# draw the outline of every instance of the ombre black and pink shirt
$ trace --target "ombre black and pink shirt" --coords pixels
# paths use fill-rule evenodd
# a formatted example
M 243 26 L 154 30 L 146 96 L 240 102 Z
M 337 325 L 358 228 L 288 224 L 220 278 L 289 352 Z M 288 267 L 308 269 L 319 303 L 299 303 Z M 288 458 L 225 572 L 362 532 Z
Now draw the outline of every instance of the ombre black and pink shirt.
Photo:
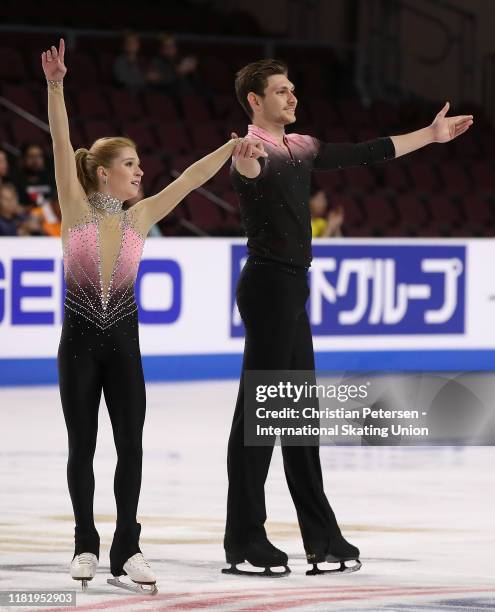
M 387 137 L 356 144 L 340 143 L 325 143 L 310 135 L 291 134 L 285 135 L 283 145 L 279 145 L 272 134 L 254 125 L 249 125 L 248 136 L 262 140 L 268 157 L 259 159 L 262 169 L 258 177 L 252 179 L 245 177 L 238 172 L 233 161 L 231 168 L 231 179 L 240 204 L 241 216 L 248 239 L 248 254 L 283 262 L 294 266 L 309 267 L 312 259 L 311 246 L 312 235 L 309 202 L 312 171 L 325 171 L 370 164 L 394 158 L 395 150 L 392 140 Z

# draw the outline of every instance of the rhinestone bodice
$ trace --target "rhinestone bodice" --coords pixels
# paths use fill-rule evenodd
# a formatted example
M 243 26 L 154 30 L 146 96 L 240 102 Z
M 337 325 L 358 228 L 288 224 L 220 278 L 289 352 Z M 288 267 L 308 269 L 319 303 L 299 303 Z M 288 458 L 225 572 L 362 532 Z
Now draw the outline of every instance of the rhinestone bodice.
M 116 214 L 121 212 L 123 208 L 123 201 L 106 194 L 97 191 L 92 193 L 88 197 L 88 201 L 93 208 L 102 210 L 110 214 Z
M 81 315 L 102 329 L 106 329 L 122 318 L 137 310 L 134 291 L 135 282 L 145 238 L 133 222 L 132 210 L 108 213 L 97 209 L 90 205 L 83 219 L 66 229 L 64 239 L 64 270 L 66 286 L 65 307 Z

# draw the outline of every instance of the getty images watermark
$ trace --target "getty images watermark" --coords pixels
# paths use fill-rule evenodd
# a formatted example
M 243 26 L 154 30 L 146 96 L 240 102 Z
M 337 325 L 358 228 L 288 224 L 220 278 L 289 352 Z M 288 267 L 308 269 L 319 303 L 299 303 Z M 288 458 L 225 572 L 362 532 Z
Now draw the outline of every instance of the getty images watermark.
M 276 440 L 286 445 L 313 445 L 324 444 L 357 445 L 476 445 L 495 443 L 495 422 L 490 397 L 495 391 L 495 376 L 488 373 L 442 373 L 386 374 L 380 373 L 327 375 L 319 374 L 317 379 L 312 371 L 246 371 L 244 379 L 245 444 L 249 446 L 271 446 Z

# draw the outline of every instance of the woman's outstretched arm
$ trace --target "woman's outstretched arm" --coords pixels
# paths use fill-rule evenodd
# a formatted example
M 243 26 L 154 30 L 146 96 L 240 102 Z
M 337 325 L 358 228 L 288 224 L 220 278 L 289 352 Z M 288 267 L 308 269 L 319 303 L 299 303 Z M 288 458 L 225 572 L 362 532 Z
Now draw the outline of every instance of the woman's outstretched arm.
M 154 196 L 145 199 L 136 204 L 134 208 L 145 228 L 149 229 L 152 225 L 164 217 L 180 203 L 190 192 L 199 187 L 212 178 L 232 155 L 256 159 L 260 157 L 268 157 L 261 141 L 253 138 L 233 138 L 219 148 L 189 166 L 180 176 L 164 189 Z
M 74 152 L 70 139 L 68 118 L 65 104 L 63 88 L 63 79 L 67 71 L 64 61 L 65 46 L 64 40 L 60 38 L 59 49 L 54 46 L 49 50 L 42 53 L 41 58 L 43 70 L 47 80 L 48 94 L 48 114 L 50 130 L 52 138 L 56 181 L 62 213 L 65 208 L 78 201 L 85 195 L 78 180 Z

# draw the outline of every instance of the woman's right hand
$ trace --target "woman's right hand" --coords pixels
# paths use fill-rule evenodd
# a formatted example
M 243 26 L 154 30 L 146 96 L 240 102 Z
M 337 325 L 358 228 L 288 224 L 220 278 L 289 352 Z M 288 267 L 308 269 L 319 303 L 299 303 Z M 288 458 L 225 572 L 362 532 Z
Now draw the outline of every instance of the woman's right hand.
M 231 138 L 235 141 L 233 155 L 234 158 L 252 159 L 257 159 L 260 157 L 268 157 L 268 155 L 264 149 L 263 142 L 259 139 L 248 137 L 240 138 L 232 131 Z
M 64 63 L 65 45 L 64 41 L 61 37 L 59 44 L 59 50 L 54 46 L 49 50 L 41 54 L 42 65 L 45 76 L 47 80 L 58 81 L 62 81 L 67 71 L 67 69 Z

